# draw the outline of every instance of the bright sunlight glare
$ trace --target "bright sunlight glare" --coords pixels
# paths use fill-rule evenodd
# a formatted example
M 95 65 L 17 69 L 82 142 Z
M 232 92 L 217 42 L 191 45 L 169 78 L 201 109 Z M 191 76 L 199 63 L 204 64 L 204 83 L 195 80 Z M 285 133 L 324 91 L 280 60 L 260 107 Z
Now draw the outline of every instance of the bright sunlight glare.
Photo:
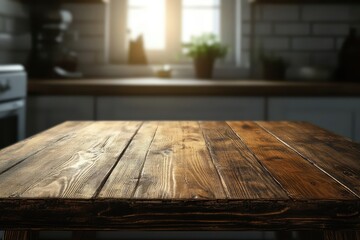
M 200 35 L 204 33 L 212 33 L 220 37 L 220 0 L 182 0 L 182 41 L 186 42 L 190 41 L 191 37 Z
M 145 49 L 160 50 L 165 49 L 165 0 L 128 0 L 128 6 L 129 11 L 128 14 L 128 28 L 130 31 L 131 38 L 133 39 L 137 37 L 141 34 L 143 34 L 145 43 Z

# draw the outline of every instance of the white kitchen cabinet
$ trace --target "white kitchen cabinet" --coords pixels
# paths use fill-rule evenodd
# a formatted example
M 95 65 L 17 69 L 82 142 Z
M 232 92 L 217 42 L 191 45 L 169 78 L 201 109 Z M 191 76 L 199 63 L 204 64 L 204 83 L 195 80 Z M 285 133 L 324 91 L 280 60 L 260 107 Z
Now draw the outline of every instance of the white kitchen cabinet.
M 307 121 L 339 134 L 360 142 L 360 98 L 320 97 L 233 97 L 211 96 L 160 96 L 101 96 L 97 97 L 91 96 L 30 96 L 27 105 L 27 131 L 29 136 L 49 128 L 64 121 L 73 120 L 269 120 L 273 121 L 282 120 L 290 120 Z
M 352 139 L 356 141 L 360 141 L 360 98 L 347 98 L 333 97 L 329 98 L 323 97 L 272 97 L 268 99 L 268 120 L 274 121 L 281 120 L 292 120 L 307 121 L 322 127 L 336 133 Z
M 355 138 L 353 139 L 357 142 L 360 142 L 360 111 L 357 111 L 355 117 L 355 125 L 354 132 Z
M 74 120 L 95 120 L 94 107 L 94 97 L 88 96 L 30 96 L 27 100 L 27 136 L 30 136 L 34 134 L 47 129 L 61 123 L 65 121 Z
M 265 98 L 261 97 L 217 97 L 219 96 L 208 97 L 164 96 L 159 97 L 153 96 L 135 96 L 113 97 L 104 97 L 97 97 L 97 116 L 99 120 L 261 120 L 265 118 Z

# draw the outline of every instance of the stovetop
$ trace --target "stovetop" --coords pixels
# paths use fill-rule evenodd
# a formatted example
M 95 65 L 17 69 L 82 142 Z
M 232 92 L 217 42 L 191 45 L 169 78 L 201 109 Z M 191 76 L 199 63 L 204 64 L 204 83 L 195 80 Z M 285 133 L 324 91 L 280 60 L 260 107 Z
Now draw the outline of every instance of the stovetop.
M 16 64 L 9 64 L 5 65 L 0 65 L 0 75 L 1 73 L 16 72 L 21 72 L 25 71 L 24 67 L 22 65 Z

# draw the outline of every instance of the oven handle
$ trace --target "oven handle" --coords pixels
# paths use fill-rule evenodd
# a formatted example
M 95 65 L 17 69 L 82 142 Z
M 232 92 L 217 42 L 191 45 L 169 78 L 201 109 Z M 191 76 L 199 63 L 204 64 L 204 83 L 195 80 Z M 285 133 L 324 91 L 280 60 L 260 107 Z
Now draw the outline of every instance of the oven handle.
M 10 112 L 15 111 L 24 107 L 25 104 L 23 100 L 17 100 L 19 101 L 14 101 L 6 103 L 0 103 L 0 113 L 6 112 Z

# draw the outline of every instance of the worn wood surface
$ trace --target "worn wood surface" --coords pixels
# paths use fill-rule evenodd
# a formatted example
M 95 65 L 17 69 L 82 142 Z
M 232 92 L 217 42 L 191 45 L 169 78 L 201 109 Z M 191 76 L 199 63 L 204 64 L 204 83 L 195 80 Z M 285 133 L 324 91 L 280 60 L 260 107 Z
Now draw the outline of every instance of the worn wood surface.
M 296 152 L 302 157 L 306 159 L 312 164 L 329 176 L 340 183 L 349 190 L 359 197 L 360 195 L 360 161 L 359 157 L 360 153 L 360 145 L 356 143 L 350 142 L 347 139 L 343 138 L 307 123 L 283 122 L 267 123 L 263 121 L 260 125 L 280 141 Z
M 359 176 L 360 156 L 360 145 L 307 123 L 291 122 L 202 122 L 188 121 L 154 122 L 67 122 L 31 138 L 0 151 L 0 226 L 8 230 L 39 229 L 110 230 L 120 229 L 137 230 L 340 230 L 360 230 Z
M 292 199 L 299 200 L 308 200 L 321 199 L 325 200 L 340 199 L 344 200 L 353 199 L 358 199 L 352 193 L 344 188 L 339 186 L 337 182 L 315 167 L 291 149 L 285 146 L 273 136 L 262 129 L 258 124 L 251 122 L 229 122 L 230 125 L 242 140 L 254 154 L 257 158 L 279 183 L 283 189 L 287 192 Z M 308 143 L 310 146 L 311 142 Z

